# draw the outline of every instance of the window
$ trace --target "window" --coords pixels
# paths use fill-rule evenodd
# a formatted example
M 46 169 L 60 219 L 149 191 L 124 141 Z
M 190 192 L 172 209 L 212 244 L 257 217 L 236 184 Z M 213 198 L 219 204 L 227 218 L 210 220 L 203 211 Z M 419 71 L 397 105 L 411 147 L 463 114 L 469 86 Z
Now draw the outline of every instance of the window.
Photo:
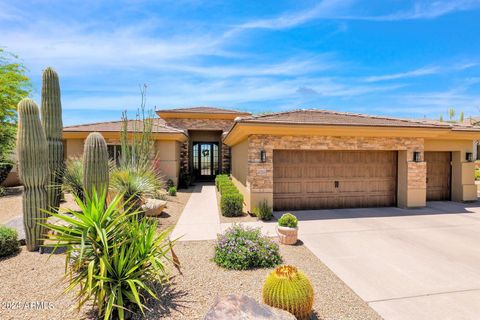
M 117 165 L 118 165 L 120 161 L 121 151 L 121 146 L 119 145 L 107 145 L 107 149 L 109 157 L 109 158 L 114 160 Z

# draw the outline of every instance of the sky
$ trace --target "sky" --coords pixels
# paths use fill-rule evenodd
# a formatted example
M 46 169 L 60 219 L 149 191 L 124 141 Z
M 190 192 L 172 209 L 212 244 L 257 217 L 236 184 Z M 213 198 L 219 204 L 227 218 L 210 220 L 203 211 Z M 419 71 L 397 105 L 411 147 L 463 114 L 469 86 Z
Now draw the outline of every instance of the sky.
M 313 108 L 399 117 L 438 119 L 441 113 L 447 118 L 447 109 L 454 107 L 458 114 L 462 111 L 468 116 L 478 116 L 480 112 L 480 0 L 433 1 L 385 0 L 262 1 L 180 0 L 146 1 L 139 0 L 81 1 L 22 0 L 8 1 L 0 0 L 0 46 L 18 55 L 27 68 L 33 84 L 32 98 L 40 102 L 41 72 L 49 65 L 60 74 L 64 124 L 68 125 L 120 119 L 122 110 L 128 110 L 132 116 L 140 104 L 140 86 L 147 83 L 147 107 L 158 109 L 206 105 L 237 109 L 254 113 Z

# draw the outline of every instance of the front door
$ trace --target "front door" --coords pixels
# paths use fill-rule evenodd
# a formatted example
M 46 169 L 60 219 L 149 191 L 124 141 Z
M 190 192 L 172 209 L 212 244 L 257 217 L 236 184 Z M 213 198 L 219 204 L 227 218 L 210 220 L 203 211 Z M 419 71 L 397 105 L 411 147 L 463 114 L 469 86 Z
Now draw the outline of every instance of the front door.
M 202 180 L 212 180 L 219 172 L 219 154 L 218 143 L 210 142 L 194 142 L 192 148 L 193 172 L 197 179 Z

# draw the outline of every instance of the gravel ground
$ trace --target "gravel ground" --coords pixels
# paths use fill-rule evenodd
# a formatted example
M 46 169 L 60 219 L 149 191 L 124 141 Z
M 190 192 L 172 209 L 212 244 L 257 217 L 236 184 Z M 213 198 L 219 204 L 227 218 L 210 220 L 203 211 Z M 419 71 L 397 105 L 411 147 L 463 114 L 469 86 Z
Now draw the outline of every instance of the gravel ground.
M 140 315 L 133 317 L 139 319 L 202 319 L 218 295 L 242 293 L 260 301 L 263 281 L 271 269 L 261 269 L 245 271 L 229 271 L 216 266 L 211 260 L 214 252 L 214 241 L 193 241 L 191 242 L 178 242 L 175 246 L 175 251 L 180 259 L 182 274 L 171 266 L 172 282 L 168 285 L 155 288 L 160 301 L 150 299 L 147 304 L 151 310 L 147 312 L 145 318 Z M 49 255 L 27 252 L 23 246 L 22 251 L 15 256 L 0 261 L 0 286 L 1 298 L 0 319 L 92 319 L 91 307 L 84 307 L 78 314 L 76 310 L 72 294 L 63 294 L 64 284 L 61 280 L 64 269 L 64 254 L 53 255 L 48 259 Z M 314 319 L 363 319 L 381 319 L 373 310 L 354 293 L 302 244 L 295 246 L 280 246 L 285 263 L 294 264 L 306 273 L 312 281 L 315 291 Z M 38 302 L 52 303 L 43 309 L 24 308 L 24 302 Z M 5 308 L 11 302 L 22 304 L 21 310 Z
M 167 207 L 158 218 L 160 229 L 164 229 L 172 226 L 176 224 L 187 202 L 190 197 L 194 187 L 191 187 L 187 189 L 182 189 L 178 190 L 176 196 L 167 196 Z
M 65 286 L 62 280 L 64 269 L 65 256 L 62 254 L 56 254 L 51 256 L 47 254 L 42 255 L 37 252 L 29 252 L 22 246 L 22 251 L 18 254 L 8 258 L 0 259 L 0 319 L 53 319 L 86 319 L 89 311 L 85 309 L 80 313 L 75 312 L 75 304 L 73 294 L 64 294 L 63 289 Z
M 238 293 L 245 294 L 260 301 L 263 282 L 267 275 L 273 269 L 261 269 L 245 271 L 233 271 L 222 269 L 210 260 L 214 253 L 214 241 L 191 241 L 177 243 L 175 247 L 181 263 L 182 276 L 175 269 L 170 287 L 158 288 L 158 292 L 163 295 L 162 301 L 150 304 L 152 311 L 147 313 L 146 319 L 203 319 L 203 317 L 219 295 Z M 313 319 L 333 319 L 338 320 L 357 319 L 362 320 L 382 318 L 375 312 L 302 244 L 301 244 L 296 246 L 281 246 L 281 253 L 286 263 L 295 265 L 306 273 L 311 280 L 315 290 L 315 302 Z

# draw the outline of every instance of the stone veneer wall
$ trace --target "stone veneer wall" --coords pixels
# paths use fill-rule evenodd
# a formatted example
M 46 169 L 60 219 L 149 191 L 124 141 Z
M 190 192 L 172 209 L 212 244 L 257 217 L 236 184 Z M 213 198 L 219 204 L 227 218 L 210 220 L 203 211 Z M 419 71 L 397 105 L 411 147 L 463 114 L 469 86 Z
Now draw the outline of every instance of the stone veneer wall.
M 173 118 L 169 119 L 164 119 L 167 125 L 173 127 L 187 131 L 190 130 L 220 130 L 224 132 L 228 132 L 234 124 L 233 120 L 217 119 L 204 119 L 182 118 Z M 189 142 L 187 141 L 181 146 L 180 165 L 181 170 L 187 172 L 189 171 Z M 222 143 L 221 150 L 221 163 L 223 172 L 230 172 L 230 148 L 226 145 Z
M 304 150 L 391 150 L 393 151 L 404 150 L 407 152 L 407 181 L 408 189 L 426 190 L 426 164 L 423 160 L 424 140 L 423 138 L 379 137 L 346 137 L 324 136 L 281 136 L 259 135 L 251 135 L 248 140 L 248 174 L 246 187 L 252 195 L 256 193 L 266 195 L 262 198 L 273 201 L 273 149 L 293 150 L 297 149 Z M 421 151 L 422 162 L 412 162 L 414 151 Z M 266 163 L 260 162 L 260 150 L 266 150 Z M 256 205 L 252 198 L 251 209 Z

